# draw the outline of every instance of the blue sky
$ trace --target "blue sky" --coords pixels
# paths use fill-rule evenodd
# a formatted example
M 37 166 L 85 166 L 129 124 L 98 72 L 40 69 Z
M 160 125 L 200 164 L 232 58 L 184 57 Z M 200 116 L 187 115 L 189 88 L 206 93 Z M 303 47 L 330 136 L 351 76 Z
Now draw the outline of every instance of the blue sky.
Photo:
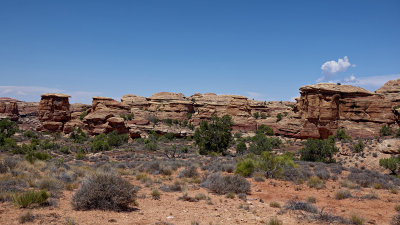
M 367 0 L 351 1 L 286 1 L 186 0 L 106 1 L 0 0 L 0 95 L 31 101 L 40 99 L 40 92 L 60 92 L 72 94 L 71 102 L 91 103 L 91 96 L 99 95 L 118 98 L 127 93 L 148 96 L 160 91 L 179 92 L 189 95 L 199 92 L 213 92 L 219 94 L 238 94 L 261 100 L 288 100 L 299 95 L 299 86 L 329 81 L 353 84 L 374 90 L 390 79 L 400 78 L 400 1 L 371 1 Z

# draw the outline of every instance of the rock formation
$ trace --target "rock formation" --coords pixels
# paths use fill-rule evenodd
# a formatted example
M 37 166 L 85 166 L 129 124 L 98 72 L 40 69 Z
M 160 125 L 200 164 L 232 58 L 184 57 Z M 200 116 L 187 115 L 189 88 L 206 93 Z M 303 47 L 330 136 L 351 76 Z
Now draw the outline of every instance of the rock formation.
M 335 134 L 336 130 L 344 128 L 349 135 L 353 137 L 373 137 L 377 136 L 382 125 L 387 124 L 395 124 L 396 118 L 392 109 L 392 102 L 382 94 L 374 93 L 358 87 L 347 85 L 340 85 L 328 83 L 323 83 L 319 84 L 305 86 L 300 88 L 301 97 L 298 100 L 297 106 L 298 114 L 293 116 L 292 120 L 300 119 L 300 129 L 294 132 L 293 136 L 300 138 L 326 138 L 330 135 Z
M 0 119 L 7 118 L 11 120 L 16 121 L 19 119 L 19 112 L 17 102 L 17 100 L 6 98 L 8 99 L 1 99 L 0 102 Z
M 41 94 L 41 100 L 39 106 L 38 114 L 39 120 L 43 123 L 39 129 L 39 130 L 58 131 L 63 131 L 64 124 L 71 119 L 69 99 L 69 95 L 54 93 L 50 93 L 46 94 Z
M 160 134 L 173 133 L 177 136 L 187 136 L 193 134 L 193 126 L 198 126 L 202 120 L 208 120 L 214 115 L 221 116 L 230 114 L 234 123 L 233 128 L 234 132 L 254 132 L 260 124 L 264 124 L 273 128 L 276 134 L 299 138 L 326 138 L 343 127 L 351 137 L 376 137 L 384 124 L 397 129 L 400 116 L 400 110 L 393 107 L 400 105 L 400 80 L 390 81 L 374 93 L 358 87 L 325 83 L 304 86 L 300 88 L 301 97 L 297 99 L 297 103 L 289 102 L 267 102 L 250 100 L 246 97 L 237 95 L 217 95 L 212 93 L 198 94 L 187 97 L 180 93 L 159 92 L 147 98 L 131 94 L 123 96 L 120 101 L 105 97 L 93 97 L 92 105 L 73 104 L 69 107 L 68 96 L 56 94 L 43 94 L 39 109 L 39 117 L 42 122 L 42 127 L 48 130 L 62 130 L 66 133 L 71 132 L 75 127 L 79 127 L 94 135 L 101 133 L 107 133 L 115 130 L 121 133 L 128 133 L 132 137 L 146 136 L 147 132 L 154 131 Z M 126 115 L 134 114 L 134 118 L 125 120 Z

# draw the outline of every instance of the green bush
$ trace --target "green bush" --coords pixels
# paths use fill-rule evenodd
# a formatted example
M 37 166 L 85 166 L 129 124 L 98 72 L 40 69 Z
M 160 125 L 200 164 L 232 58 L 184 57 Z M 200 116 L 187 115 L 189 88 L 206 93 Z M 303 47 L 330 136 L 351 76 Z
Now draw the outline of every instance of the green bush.
M 80 120 L 83 120 L 84 118 L 85 117 L 89 114 L 88 113 L 87 111 L 83 111 L 80 115 Z
M 93 152 L 106 151 L 110 150 L 111 148 L 107 141 L 107 135 L 103 133 L 99 134 L 100 135 L 95 136 L 91 144 L 91 149 Z
M 389 136 L 393 134 L 393 130 L 388 126 L 387 125 L 383 125 L 380 130 L 379 132 L 380 136 Z
M 274 134 L 274 130 L 270 127 L 266 125 L 262 124 L 263 125 L 260 125 L 256 132 L 257 134 L 261 133 L 266 135 L 269 136 L 273 136 Z
M 6 144 L 9 146 L 12 141 L 11 142 L 11 138 L 18 130 L 18 125 L 14 122 L 6 118 L 7 119 L 1 119 L 0 122 L 0 146 L 5 146 Z
M 236 153 L 237 155 L 241 155 L 245 153 L 246 150 L 247 152 L 247 147 L 245 142 L 244 141 L 240 141 L 236 146 Z
M 129 138 L 130 137 L 126 134 L 118 134 L 118 133 L 115 129 L 114 131 L 109 133 L 107 136 L 107 142 L 110 146 L 115 147 L 117 147 L 123 145 L 123 144 L 128 142 Z
M 336 131 L 336 139 L 341 140 L 349 140 L 352 138 L 346 134 L 345 129 L 340 129 Z
M 333 158 L 334 153 L 335 153 L 339 151 L 337 147 L 335 145 L 335 139 L 332 135 L 329 138 L 325 140 L 313 139 L 309 139 L 305 142 L 304 143 L 304 147 L 299 151 L 301 156 L 300 160 L 308 161 L 323 162 L 328 163 L 336 161 Z
M 74 128 L 70 135 L 70 139 L 71 139 L 76 143 L 84 143 L 87 139 L 88 141 L 88 136 L 83 132 L 81 128 L 77 128 L 76 131 Z
M 266 119 L 267 117 L 268 116 L 264 113 L 261 113 L 260 115 L 261 119 Z
M 33 205 L 43 205 L 47 200 L 50 196 L 49 195 L 46 191 L 42 190 L 42 191 L 35 192 L 37 191 L 29 191 L 22 193 L 18 194 L 14 194 L 13 199 L 13 201 L 18 207 L 25 208 L 29 207 Z
M 225 151 L 231 143 L 233 139 L 231 134 L 232 120 L 230 116 L 226 115 L 222 117 L 213 116 L 210 121 L 202 121 L 199 128 L 196 129 L 194 136 L 194 140 L 196 144 L 199 148 L 199 153 L 203 155 L 208 154 L 212 152 L 220 153 L 224 153 Z
M 167 133 L 164 135 L 166 139 L 167 138 L 169 140 L 173 140 L 175 136 L 174 133 L 170 133 L 172 132 L 168 133 Z
M 256 119 L 258 119 L 260 116 L 259 112 L 255 112 L 254 114 L 253 112 L 253 117 Z
M 235 173 L 245 177 L 250 177 L 256 169 L 255 162 L 254 160 L 250 158 L 246 158 L 246 159 L 239 161 L 236 166 Z
M 265 134 L 261 133 L 259 133 L 257 134 L 251 138 L 251 142 L 249 146 L 249 150 L 250 152 L 258 155 L 265 151 L 270 151 L 276 148 L 279 148 L 282 143 L 280 139 L 278 138 L 270 137 L 272 138 L 267 138 Z
M 26 130 L 28 131 L 25 131 L 23 135 L 25 136 L 23 137 L 32 138 L 38 138 L 38 135 L 32 131 L 30 130 Z
M 276 156 L 267 151 L 264 152 L 263 151 L 259 157 L 253 154 L 249 154 L 242 159 L 237 162 L 237 167 L 234 173 L 244 176 L 251 176 L 254 172 L 258 171 L 263 172 L 266 177 L 273 178 L 280 178 L 284 172 L 284 168 L 291 167 L 291 168 L 295 167 L 293 160 L 293 155 L 289 153 L 284 154 Z
M 52 158 L 50 154 L 48 152 L 42 151 L 30 151 L 25 155 L 25 159 L 31 163 L 32 163 L 36 160 L 41 160 L 46 161 Z
M 276 123 L 277 122 L 278 122 L 282 120 L 283 116 L 281 113 L 278 113 L 276 117 L 277 117 Z
M 393 173 L 391 174 L 397 174 L 398 170 L 400 166 L 400 156 L 397 157 L 383 158 L 379 160 L 379 165 L 384 168 L 389 170 Z
M 362 140 L 359 140 L 358 143 L 354 144 L 353 146 L 354 152 L 358 153 L 363 151 L 363 150 L 365 146 Z
M 134 119 L 134 114 L 132 113 L 127 114 L 121 115 L 121 118 L 125 119 L 123 120 L 125 121 L 129 121 L 133 119 Z

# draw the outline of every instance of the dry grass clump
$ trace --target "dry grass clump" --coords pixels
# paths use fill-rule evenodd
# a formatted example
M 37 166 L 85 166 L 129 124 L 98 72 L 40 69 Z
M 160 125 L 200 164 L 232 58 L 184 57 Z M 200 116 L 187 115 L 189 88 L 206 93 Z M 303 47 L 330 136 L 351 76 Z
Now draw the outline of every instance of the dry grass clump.
M 325 188 L 325 182 L 318 177 L 314 176 L 312 176 L 308 181 L 308 186 L 311 188 L 321 189 Z
M 207 179 L 202 182 L 201 185 L 202 186 L 218 194 L 222 194 L 233 193 L 237 194 L 242 193 L 246 193 L 250 192 L 250 183 L 244 178 L 240 176 L 236 175 L 229 175 L 225 176 L 219 173 L 213 173 L 207 177 Z
M 29 222 L 33 222 L 35 218 L 35 215 L 31 214 L 33 213 L 29 211 L 24 213 L 19 217 L 19 223 L 23 224 L 24 223 Z
M 84 180 L 80 188 L 73 196 L 71 202 L 72 206 L 77 210 L 87 210 L 94 209 L 111 210 L 118 211 L 125 210 L 129 209 L 130 204 L 135 204 L 136 196 L 136 190 L 134 186 L 127 181 L 116 175 L 108 173 L 99 173 L 88 177 Z
M 274 202 L 270 202 L 269 206 L 273 208 L 281 208 L 281 206 L 278 202 L 272 201 Z
M 48 201 L 46 200 L 50 197 L 49 195 L 46 191 L 42 190 L 43 191 L 28 191 L 23 193 L 15 194 L 14 193 L 13 200 L 13 201 L 18 207 L 25 208 L 29 207 L 33 205 L 43 205 Z
M 335 197 L 338 201 L 339 200 L 345 199 L 351 197 L 351 195 L 350 191 L 341 189 L 342 190 L 338 190 L 335 195 Z

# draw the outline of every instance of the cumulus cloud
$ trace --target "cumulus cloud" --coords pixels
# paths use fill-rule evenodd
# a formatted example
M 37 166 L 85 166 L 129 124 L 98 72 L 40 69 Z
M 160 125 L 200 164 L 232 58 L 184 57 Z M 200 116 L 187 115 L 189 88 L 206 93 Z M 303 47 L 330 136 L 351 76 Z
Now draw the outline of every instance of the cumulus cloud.
M 102 93 L 100 92 L 76 91 L 72 91 L 72 92 L 60 89 L 54 88 L 43 87 L 35 86 L 0 86 L 0 97 L 9 97 L 24 101 L 40 101 L 40 95 L 44 93 L 62 93 L 67 94 L 71 96 L 71 102 L 77 102 L 90 104 L 93 96 L 99 95 Z
M 322 73 L 323 76 L 316 81 L 319 82 L 320 82 L 334 77 L 337 73 L 341 72 L 345 72 L 350 66 L 355 67 L 355 64 L 351 64 L 347 56 L 344 56 L 343 59 L 339 58 L 338 61 L 333 61 L 335 60 L 325 62 L 321 67 Z
M 359 86 L 370 90 L 374 90 L 382 86 L 387 82 L 390 80 L 400 79 L 400 74 L 393 74 L 391 75 L 379 75 L 373 76 L 357 77 L 354 75 L 352 75 L 348 77 L 343 79 L 342 83 L 345 84 Z

